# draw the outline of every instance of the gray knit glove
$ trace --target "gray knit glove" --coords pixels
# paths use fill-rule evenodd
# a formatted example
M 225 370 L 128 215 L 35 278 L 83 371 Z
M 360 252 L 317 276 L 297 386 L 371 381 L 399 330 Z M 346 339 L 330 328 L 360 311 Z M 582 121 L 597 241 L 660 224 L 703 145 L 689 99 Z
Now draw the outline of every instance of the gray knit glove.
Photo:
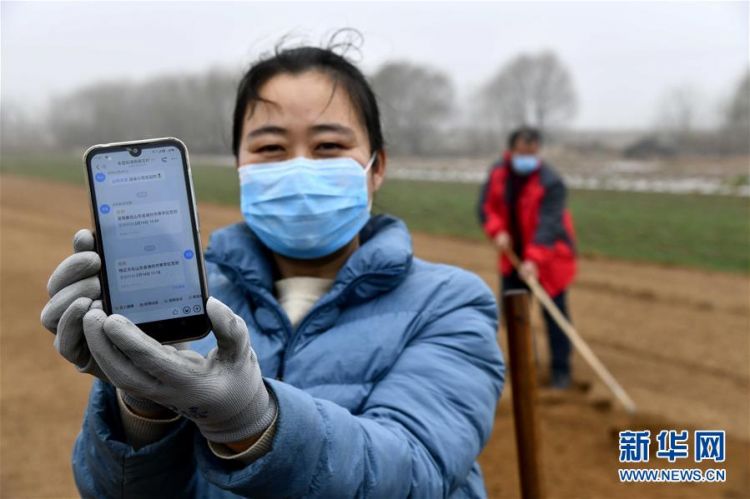
M 243 320 L 217 299 L 209 298 L 206 308 L 218 346 L 205 357 L 191 350 L 180 350 L 168 345 L 163 345 L 144 333 L 125 317 L 118 315 L 107 316 L 102 310 L 91 310 L 84 316 L 84 331 L 91 353 L 104 373 L 115 386 L 137 397 L 154 401 L 192 420 L 207 439 L 219 443 L 236 442 L 258 435 L 268 427 L 275 417 L 277 409 L 264 384 L 256 355 L 250 346 L 248 330 Z
M 77 368 L 79 372 L 87 373 L 104 381 L 110 382 L 91 355 L 83 332 L 83 317 L 91 309 L 101 309 L 101 289 L 98 273 L 101 267 L 100 256 L 94 251 L 95 245 L 93 233 L 87 229 L 82 229 L 75 234 L 73 240 L 74 254 L 64 259 L 52 273 L 47 286 L 50 299 L 41 312 L 41 323 L 55 335 L 54 346 L 58 353 Z M 167 417 L 172 413 L 163 407 L 151 401 L 140 399 L 124 392 L 123 397 L 127 404 L 141 414 L 152 416 Z
M 94 251 L 94 236 L 89 230 L 84 229 L 77 232 L 73 239 L 74 254 L 64 259 L 52 273 L 47 286 L 50 299 L 41 312 L 41 323 L 55 335 L 54 346 L 61 356 L 77 367 L 79 371 L 89 373 L 100 378 L 104 377 L 91 358 L 83 335 L 82 318 L 90 308 L 101 308 L 100 297 L 101 293 L 98 275 L 101 265 L 100 257 Z

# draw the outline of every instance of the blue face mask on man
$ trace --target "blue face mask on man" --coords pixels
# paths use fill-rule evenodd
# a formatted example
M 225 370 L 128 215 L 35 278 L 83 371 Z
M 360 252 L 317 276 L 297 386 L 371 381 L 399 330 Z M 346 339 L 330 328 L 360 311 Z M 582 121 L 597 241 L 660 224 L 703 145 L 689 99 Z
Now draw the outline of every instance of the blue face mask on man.
M 279 162 L 250 164 L 239 167 L 241 198 L 241 209 L 247 224 L 266 246 L 274 252 L 291 258 L 302 259 L 313 259 L 328 255 L 343 247 L 355 237 L 370 218 L 370 205 L 368 201 L 367 174 L 376 157 L 375 152 L 365 168 L 353 158 L 344 157 L 315 160 L 301 157 Z
M 538 157 L 534 155 L 529 155 L 513 154 L 511 161 L 511 166 L 514 172 L 523 176 L 528 175 L 537 169 L 540 165 L 540 161 Z

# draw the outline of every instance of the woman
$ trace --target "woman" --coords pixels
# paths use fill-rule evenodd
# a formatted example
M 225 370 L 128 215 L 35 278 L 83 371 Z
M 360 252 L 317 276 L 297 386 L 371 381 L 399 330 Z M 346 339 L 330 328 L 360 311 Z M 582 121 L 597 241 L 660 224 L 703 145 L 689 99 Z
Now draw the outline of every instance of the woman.
M 385 215 L 369 216 L 373 195 L 383 184 L 387 160 L 375 97 L 360 70 L 330 49 L 303 47 L 283 50 L 251 67 L 239 84 L 233 127 L 233 150 L 239 169 L 244 222 L 215 231 L 205 255 L 211 298 L 206 306 L 214 333 L 182 350 L 158 344 L 122 316 L 106 316 L 99 305 L 98 261 L 90 231 L 76 233 L 73 254 L 55 270 L 49 282 L 50 299 L 41 321 L 56 334 L 56 349 L 80 370 L 97 376 L 72 458 L 80 494 L 89 497 L 131 496 L 260 497 L 482 497 L 486 495 L 477 457 L 490 435 L 496 406 L 504 381 L 504 364 L 496 340 L 496 305 L 492 293 L 478 277 L 459 269 L 414 259 L 409 234 L 401 220 Z

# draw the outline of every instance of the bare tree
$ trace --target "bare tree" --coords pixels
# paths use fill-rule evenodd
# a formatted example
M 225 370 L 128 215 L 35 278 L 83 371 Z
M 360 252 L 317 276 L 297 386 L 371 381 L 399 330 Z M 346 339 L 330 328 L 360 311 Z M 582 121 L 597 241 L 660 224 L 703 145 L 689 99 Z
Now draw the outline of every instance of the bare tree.
M 220 70 L 214 70 L 200 75 L 182 75 L 158 77 L 139 84 L 128 82 L 97 83 L 56 99 L 52 102 L 48 123 L 58 145 L 79 147 L 97 143 L 160 136 L 176 136 L 185 140 L 191 150 L 198 152 L 229 153 L 229 126 L 236 84 L 236 76 Z
M 0 150 L 4 152 L 14 152 L 34 150 L 39 150 L 50 146 L 50 139 L 39 116 L 30 114 L 18 101 L 4 99 L 0 108 Z
M 750 154 L 750 71 L 747 71 L 738 84 L 735 91 L 726 108 L 725 116 L 723 125 L 726 145 L 727 148 L 733 152 L 741 152 L 746 154 Z
M 538 54 L 521 54 L 502 67 L 494 77 L 480 90 L 478 100 L 485 117 L 494 129 L 504 130 L 523 125 L 532 125 L 544 130 L 557 126 L 561 126 L 575 114 L 577 100 L 570 72 L 553 52 L 543 52 Z
M 667 90 L 662 96 L 657 107 L 657 126 L 658 132 L 676 145 L 680 145 L 688 140 L 696 124 L 700 99 L 696 91 L 689 86 L 679 86 Z
M 430 68 L 406 62 L 389 62 L 382 65 L 370 79 L 380 103 L 387 137 L 391 149 L 397 152 L 416 154 L 423 154 L 431 152 L 437 144 L 436 136 L 440 128 L 448 119 L 453 108 L 454 90 L 452 82 L 446 74 Z

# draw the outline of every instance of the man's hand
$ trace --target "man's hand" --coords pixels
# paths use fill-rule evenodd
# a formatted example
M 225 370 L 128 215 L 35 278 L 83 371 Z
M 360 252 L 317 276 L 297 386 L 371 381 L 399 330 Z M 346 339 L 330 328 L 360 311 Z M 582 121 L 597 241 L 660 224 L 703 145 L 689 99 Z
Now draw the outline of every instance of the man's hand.
M 134 396 L 154 401 L 192 420 L 207 439 L 219 443 L 239 442 L 260 434 L 270 425 L 276 415 L 276 405 L 263 383 L 257 358 L 250 345 L 248 330 L 243 320 L 218 300 L 210 297 L 206 307 L 218 345 L 205 357 L 191 350 L 179 350 L 174 347 L 161 344 L 147 335 L 126 318 L 119 315 L 106 316 L 102 310 L 90 310 L 84 318 L 84 330 L 91 354 L 112 384 Z
M 529 260 L 525 260 L 521 265 L 520 272 L 522 277 L 526 280 L 530 278 L 538 279 L 538 270 L 537 265 L 533 262 Z
M 497 234 L 494 239 L 494 243 L 497 248 L 500 252 L 504 252 L 511 247 L 511 240 L 510 235 L 504 231 Z

